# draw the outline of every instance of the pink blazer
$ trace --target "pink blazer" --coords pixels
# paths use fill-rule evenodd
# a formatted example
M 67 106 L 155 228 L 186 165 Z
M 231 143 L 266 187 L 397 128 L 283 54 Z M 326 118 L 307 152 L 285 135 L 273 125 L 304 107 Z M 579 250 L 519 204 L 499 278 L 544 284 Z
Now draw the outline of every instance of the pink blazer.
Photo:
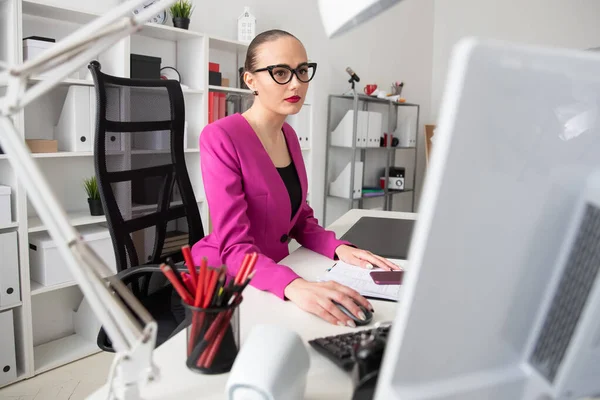
M 333 232 L 326 230 L 319 225 L 310 206 L 306 204 L 307 186 L 306 171 L 297 135 L 290 125 L 285 122 L 283 129 L 290 154 L 298 173 L 302 189 L 302 206 L 290 221 L 291 207 L 288 191 L 276 168 L 253 129 L 241 114 L 234 114 L 206 126 L 200 135 L 200 152 L 202 176 L 213 228 L 212 232 L 193 246 L 192 251 L 194 261 L 198 265 L 202 257 L 206 257 L 210 266 L 227 265 L 229 275 L 235 276 L 246 253 L 257 252 L 256 274 L 251 283 L 255 288 L 268 291 L 284 299 L 284 288 L 299 276 L 288 267 L 278 263 L 289 254 L 288 243 L 292 237 L 305 247 L 333 259 L 337 247 L 348 242 L 338 240 Z

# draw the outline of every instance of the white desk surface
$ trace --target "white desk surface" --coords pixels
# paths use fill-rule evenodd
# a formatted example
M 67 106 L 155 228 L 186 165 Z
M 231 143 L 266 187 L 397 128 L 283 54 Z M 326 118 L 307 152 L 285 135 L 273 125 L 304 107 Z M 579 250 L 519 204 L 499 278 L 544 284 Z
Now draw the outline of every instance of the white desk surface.
M 319 318 L 300 309 L 289 301 L 282 301 L 269 293 L 260 291 L 250 286 L 244 292 L 244 300 L 241 305 L 241 346 L 253 326 L 257 324 L 275 324 L 296 331 L 304 341 L 310 354 L 310 365 L 305 398 L 313 400 L 322 399 L 333 400 L 340 399 L 349 400 L 352 395 L 352 384 L 349 374 L 315 351 L 307 342 L 311 339 L 369 328 L 379 321 L 389 321 L 393 320 L 397 303 L 384 301 L 370 300 L 375 310 L 373 322 L 366 326 L 356 328 L 342 327 L 330 324 Z M 142 399 L 176 400 L 199 399 L 226 399 L 225 387 L 229 374 L 213 375 L 204 375 L 189 370 L 185 364 L 185 331 L 172 338 L 154 351 L 154 360 L 160 371 L 158 380 L 146 386 L 142 391 Z M 299 275 L 308 280 L 314 280 L 333 264 L 332 260 L 303 248 L 299 248 L 280 262 L 294 269 Z M 417 214 L 410 213 L 352 209 L 328 227 L 339 237 L 349 230 L 360 217 L 367 216 L 406 219 L 416 219 Z M 106 385 L 89 398 L 95 400 L 106 399 Z

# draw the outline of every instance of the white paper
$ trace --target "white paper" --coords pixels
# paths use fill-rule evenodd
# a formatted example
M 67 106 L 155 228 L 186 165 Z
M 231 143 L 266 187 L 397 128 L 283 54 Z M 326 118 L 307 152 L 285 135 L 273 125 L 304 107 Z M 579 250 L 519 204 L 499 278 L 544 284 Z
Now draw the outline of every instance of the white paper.
M 320 282 L 329 281 L 334 281 L 358 291 L 361 295 L 376 298 L 391 300 L 398 300 L 401 285 L 376 285 L 370 275 L 370 271 L 377 271 L 382 269 L 377 268 L 369 270 L 364 268 L 348 264 L 340 261 L 318 278 Z M 390 260 L 404 268 L 404 262 L 397 260 Z

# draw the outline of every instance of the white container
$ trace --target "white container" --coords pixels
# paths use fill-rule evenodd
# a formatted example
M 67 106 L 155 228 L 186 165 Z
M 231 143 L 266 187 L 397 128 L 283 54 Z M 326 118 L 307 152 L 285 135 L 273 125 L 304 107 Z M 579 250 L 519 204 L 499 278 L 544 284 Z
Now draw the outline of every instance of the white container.
M 0 341 L 0 387 L 15 380 L 17 376 L 16 371 L 15 342 L 13 316 L 12 310 L 8 310 L 0 313 L 0 338 L 3 338 Z
M 35 39 L 23 39 L 23 59 L 24 61 L 37 58 L 41 54 L 47 49 L 53 46 L 56 43 L 47 41 Z
M 73 281 L 72 275 L 59 252 L 53 240 L 48 233 L 45 231 L 29 235 L 29 241 L 30 269 L 31 279 L 43 285 L 48 286 L 55 285 L 67 282 Z M 78 230 L 85 240 L 95 252 L 99 255 L 114 273 L 116 273 L 116 263 L 111 239 L 107 228 L 102 226 L 80 227 Z
M 0 257 L 2 267 L 0 269 L 0 307 L 6 307 L 18 303 L 20 299 L 19 268 L 18 251 L 17 232 L 13 231 L 0 234 Z
M 10 224 L 12 220 L 11 213 L 11 198 L 10 200 L 11 192 L 11 187 L 2 185 L 0 185 L 0 227 L 5 226 Z

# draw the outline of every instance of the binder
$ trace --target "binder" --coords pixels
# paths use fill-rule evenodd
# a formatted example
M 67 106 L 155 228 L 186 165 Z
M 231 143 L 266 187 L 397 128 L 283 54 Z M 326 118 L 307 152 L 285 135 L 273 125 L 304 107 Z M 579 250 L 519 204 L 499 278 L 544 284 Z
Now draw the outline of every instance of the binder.
M 226 115 L 226 93 L 219 93 L 219 119 L 222 118 L 224 118 Z
M 360 139 L 360 143 L 356 146 L 361 147 L 368 147 L 368 136 L 369 112 L 360 110 L 358 112 L 357 134 Z
M 93 147 L 93 140 L 91 135 L 95 126 L 95 117 L 94 118 L 94 123 L 91 122 L 92 111 L 95 115 L 95 108 L 96 104 L 91 102 L 91 87 L 71 85 L 70 86 L 57 124 L 54 129 L 54 136 L 58 142 L 58 150 L 72 152 L 85 152 L 92 151 Z
M 209 92 L 208 97 L 208 123 L 210 123 L 214 122 L 214 111 L 215 93 L 213 92 Z
M 351 163 L 348 163 L 341 173 L 338 176 L 330 185 L 330 195 L 336 197 L 349 198 L 351 171 Z M 355 172 L 353 190 L 353 198 L 357 199 L 362 197 L 363 168 L 364 168 L 363 162 L 357 161 L 355 164 Z
M 20 299 L 19 268 L 18 258 L 17 231 L 0 234 L 0 255 L 2 262 L 2 268 L 0 268 L 0 307 L 6 307 L 18 303 Z
M 382 124 L 383 122 L 383 117 L 382 113 L 376 112 L 369 112 L 368 117 L 368 126 L 367 133 L 368 142 L 367 147 L 380 147 L 380 139 L 383 134 Z
M 220 99 L 219 101 L 220 95 L 221 94 L 216 92 L 211 94 L 213 94 L 213 113 L 212 111 L 213 117 L 213 122 L 218 120 L 220 115 L 219 107 L 220 105 Z
M 16 358 L 15 349 L 16 347 L 14 333 L 13 310 L 9 310 L 4 312 L 0 312 L 0 338 L 3 338 L 0 341 L 0 385 L 6 384 L 15 380 L 17 376 L 16 367 Z

